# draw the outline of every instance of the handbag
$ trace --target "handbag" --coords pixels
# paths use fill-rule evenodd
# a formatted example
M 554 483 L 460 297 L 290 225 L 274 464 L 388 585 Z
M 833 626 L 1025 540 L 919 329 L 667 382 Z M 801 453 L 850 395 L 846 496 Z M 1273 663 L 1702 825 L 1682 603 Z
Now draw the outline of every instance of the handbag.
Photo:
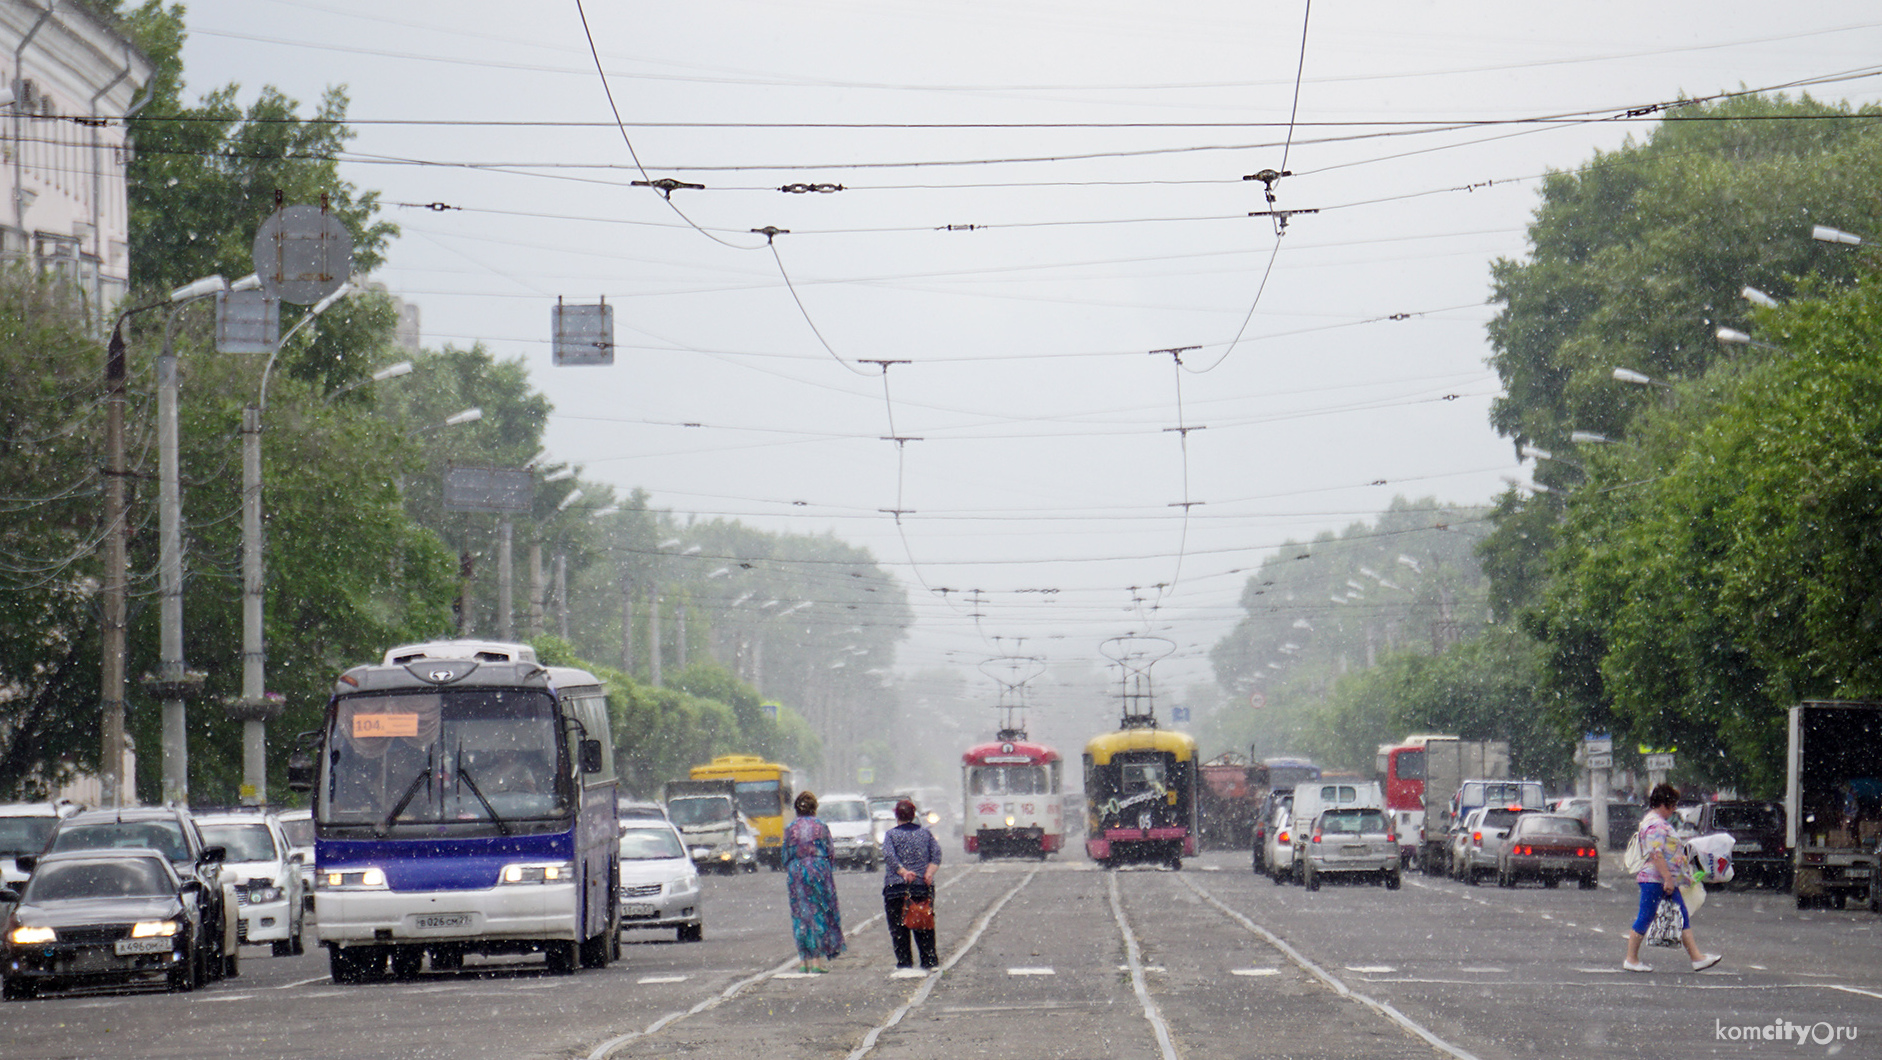
M 933 931 L 935 926 L 933 897 L 931 890 L 927 896 L 918 898 L 911 895 L 904 900 L 902 911 L 902 926 L 911 930 Z
M 1629 840 L 1623 852 L 1622 861 L 1625 870 L 1631 874 L 1637 874 L 1645 868 L 1646 858 L 1641 848 L 1639 834 L 1637 831 Z

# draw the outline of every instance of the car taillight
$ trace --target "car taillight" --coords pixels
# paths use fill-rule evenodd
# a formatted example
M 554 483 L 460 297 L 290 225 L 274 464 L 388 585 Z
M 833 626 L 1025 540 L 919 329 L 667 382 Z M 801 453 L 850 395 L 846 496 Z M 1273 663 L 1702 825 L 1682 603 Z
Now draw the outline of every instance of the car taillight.
M 1472 840 L 1473 844 L 1481 845 L 1482 839 L 1482 832 L 1472 832 Z
M 1283 830 L 1277 834 L 1277 842 L 1282 844 L 1289 843 L 1291 840 L 1289 831 Z
M 1311 838 L 1311 842 L 1316 843 L 1320 843 L 1322 838 L 1321 833 L 1317 831 Z
M 1597 856 L 1597 850 L 1593 848 L 1579 848 L 1577 853 L 1581 856 L 1593 857 Z

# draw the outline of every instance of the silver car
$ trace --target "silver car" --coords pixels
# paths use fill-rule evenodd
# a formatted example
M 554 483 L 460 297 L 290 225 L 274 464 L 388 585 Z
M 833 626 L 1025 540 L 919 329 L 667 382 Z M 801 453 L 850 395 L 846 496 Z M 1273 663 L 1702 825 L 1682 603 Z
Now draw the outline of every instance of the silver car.
M 1381 808 L 1348 806 L 1325 809 L 1315 820 L 1305 843 L 1300 845 L 1302 882 L 1308 891 L 1317 891 L 1324 876 L 1343 875 L 1375 879 L 1389 889 L 1398 889 L 1403 881 L 1398 839 L 1389 814 Z
M 1517 818 L 1526 811 L 1518 807 L 1486 807 L 1472 811 L 1458 835 L 1457 877 L 1475 886 L 1483 878 L 1494 876 L 1509 833 Z
M 620 856 L 620 930 L 673 928 L 678 942 L 693 942 L 703 939 L 703 899 L 699 875 L 678 831 L 667 821 L 640 818 L 621 821 Z

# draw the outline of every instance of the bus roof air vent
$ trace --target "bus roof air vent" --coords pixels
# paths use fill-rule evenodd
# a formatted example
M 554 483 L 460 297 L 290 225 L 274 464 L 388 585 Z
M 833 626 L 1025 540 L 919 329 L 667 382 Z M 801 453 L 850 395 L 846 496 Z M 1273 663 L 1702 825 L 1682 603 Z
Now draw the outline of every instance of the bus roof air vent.
M 480 666 L 479 662 L 469 659 L 433 659 L 419 658 L 407 664 L 404 669 L 420 680 L 437 685 L 451 684 L 466 677 Z

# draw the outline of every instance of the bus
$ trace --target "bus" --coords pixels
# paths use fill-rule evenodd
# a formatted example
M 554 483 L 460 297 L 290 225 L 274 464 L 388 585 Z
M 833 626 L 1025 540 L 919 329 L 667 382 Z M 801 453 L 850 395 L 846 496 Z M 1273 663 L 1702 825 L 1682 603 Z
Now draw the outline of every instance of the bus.
M 380 664 L 352 667 L 338 678 L 320 730 L 306 735 L 317 761 L 301 753 L 290 765 L 290 787 L 313 791 L 318 929 L 335 983 L 383 978 L 412 979 L 427 962 L 433 971 L 457 971 L 467 954 L 541 954 L 554 975 L 603 966 L 618 957 L 619 831 L 607 701 L 598 679 L 582 670 L 541 666 L 528 645 L 458 640 L 401 646 L 388 651 Z
M 1182 858 L 1197 854 L 1197 760 L 1195 739 L 1183 733 L 1157 730 L 1153 721 L 1134 724 L 1090 739 L 1084 755 L 1088 855 L 1107 870 L 1125 862 L 1162 862 L 1180 871 Z
M 966 852 L 985 860 L 1000 856 L 1045 858 L 1063 848 L 1064 826 L 1062 758 L 1053 748 L 1015 737 L 970 747 L 962 756 L 963 840 Z
M 775 872 L 782 868 L 782 836 L 785 823 L 784 815 L 794 799 L 793 773 L 789 766 L 768 762 L 759 756 L 734 754 L 715 757 L 709 764 L 691 767 L 689 775 L 692 780 L 729 779 L 735 781 L 735 796 L 739 809 L 752 823 L 758 837 L 758 860 Z

